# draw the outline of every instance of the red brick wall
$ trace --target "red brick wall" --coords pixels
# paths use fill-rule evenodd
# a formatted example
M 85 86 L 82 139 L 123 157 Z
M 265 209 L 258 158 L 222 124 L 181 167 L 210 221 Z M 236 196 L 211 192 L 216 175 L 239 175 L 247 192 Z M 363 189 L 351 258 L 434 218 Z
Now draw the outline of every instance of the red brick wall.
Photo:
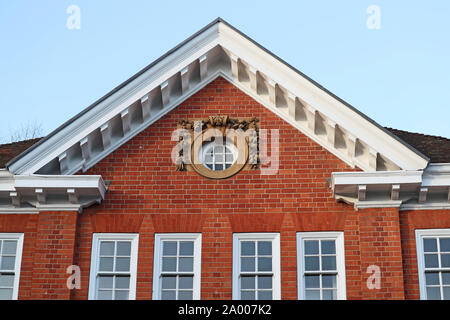
M 355 211 L 352 206 L 336 203 L 326 181 L 332 172 L 353 170 L 346 164 L 223 79 L 218 79 L 193 96 L 96 165 L 86 174 L 100 174 L 111 183 L 105 202 L 85 210 L 80 216 L 62 213 L 48 213 L 41 216 L 0 216 L 0 232 L 15 219 L 20 222 L 14 232 L 27 228 L 25 236 L 24 263 L 25 270 L 21 279 L 20 298 L 27 298 L 40 296 L 65 298 L 69 297 L 60 285 L 66 279 L 65 268 L 73 262 L 81 267 L 81 289 L 72 291 L 70 297 L 74 299 L 86 299 L 88 295 L 92 234 L 107 232 L 140 233 L 139 246 L 137 288 L 137 299 L 151 299 L 152 291 L 154 234 L 174 232 L 202 232 L 202 299 L 230 299 L 232 292 L 232 234 L 239 232 L 279 232 L 281 236 L 281 275 L 282 299 L 297 299 L 297 257 L 296 232 L 313 231 L 344 231 L 347 290 L 347 299 L 398 299 L 413 297 L 418 288 L 413 266 L 407 265 L 402 269 L 400 230 L 401 225 L 404 262 L 412 260 L 408 228 L 410 216 L 393 209 L 375 209 Z M 280 169 L 277 175 L 261 176 L 259 170 L 243 171 L 229 179 L 221 180 L 206 179 L 194 172 L 176 172 L 170 157 L 175 142 L 171 141 L 171 132 L 176 129 L 178 118 L 203 118 L 219 114 L 235 117 L 259 117 L 262 129 L 280 129 Z M 366 268 L 373 264 L 378 265 L 382 273 L 381 290 L 368 290 Z M 49 245 L 51 230 L 66 229 L 64 239 L 64 254 Z M 45 257 L 54 261 L 49 270 L 40 270 L 38 275 L 32 276 L 31 268 L 45 265 Z M 43 286 L 50 273 L 58 278 L 49 290 L 45 296 Z M 74 254 L 68 247 L 75 240 Z M 76 224 L 76 239 L 70 236 Z M 30 284 L 31 280 L 37 280 L 40 287 Z
M 38 214 L 8 214 L 6 215 L 0 215 L 0 233 L 24 233 L 24 239 L 22 257 L 22 262 L 20 274 L 19 295 L 19 299 L 31 299 L 32 286 L 35 245 L 37 233 L 38 218 Z
M 420 299 L 416 246 L 415 231 L 417 229 L 437 229 L 450 228 L 450 210 L 412 210 L 410 211 L 400 211 L 401 234 L 403 261 L 403 268 L 405 277 L 404 282 L 406 299 Z
M 347 294 L 349 299 L 377 297 L 387 297 L 392 282 L 384 281 L 383 294 L 362 294 L 366 276 L 361 271 L 369 262 L 371 253 L 367 250 L 367 257 L 360 257 L 366 251 L 360 250 L 359 215 L 351 206 L 335 203 L 326 181 L 332 172 L 353 170 L 340 160 L 223 79 L 218 79 L 95 166 L 86 174 L 101 174 L 105 180 L 112 181 L 106 200 L 103 204 L 89 209 L 80 216 L 76 260 L 84 270 L 82 288 L 73 295 L 78 299 L 86 299 L 88 291 L 90 250 L 93 232 L 140 232 L 137 298 L 150 299 L 151 295 L 153 264 L 153 245 L 154 233 L 175 232 L 202 232 L 202 299 L 230 299 L 232 291 L 232 234 L 236 232 L 281 232 L 281 259 L 282 299 L 297 299 L 297 268 L 296 231 L 345 231 L 347 275 Z M 280 169 L 278 175 L 262 176 L 259 171 L 244 171 L 226 180 L 209 180 L 193 172 L 176 172 L 170 158 L 171 150 L 174 145 L 171 136 L 179 118 L 203 118 L 220 113 L 232 117 L 259 117 L 262 129 L 280 129 Z M 366 225 L 367 232 L 376 232 Z M 394 292 L 391 297 L 402 298 Z

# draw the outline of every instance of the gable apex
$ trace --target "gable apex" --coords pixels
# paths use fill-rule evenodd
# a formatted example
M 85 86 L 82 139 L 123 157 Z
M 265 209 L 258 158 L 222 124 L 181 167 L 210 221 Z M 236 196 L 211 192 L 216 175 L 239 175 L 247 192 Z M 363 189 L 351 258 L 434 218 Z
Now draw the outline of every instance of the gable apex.
M 255 42 L 220 18 L 218 18 L 145 68 L 51 133 L 32 147 L 9 162 L 6 167 L 14 174 L 73 174 L 80 170 L 85 171 L 135 136 L 218 77 L 224 78 L 345 162 L 353 167 L 358 167 L 365 171 L 408 170 L 422 170 L 427 166 L 429 159 L 381 126 Z

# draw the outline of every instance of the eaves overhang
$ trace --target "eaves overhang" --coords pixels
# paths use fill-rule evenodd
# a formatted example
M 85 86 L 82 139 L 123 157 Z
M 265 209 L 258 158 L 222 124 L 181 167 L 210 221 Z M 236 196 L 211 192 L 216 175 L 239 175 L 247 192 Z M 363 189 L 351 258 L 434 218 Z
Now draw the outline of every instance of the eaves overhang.
M 67 176 L 57 175 L 15 175 L 5 170 L 0 170 L 0 214 L 5 213 L 37 213 L 41 211 L 76 211 L 80 212 L 85 208 L 101 202 L 105 197 L 107 187 L 101 176 L 95 175 L 71 175 Z
M 354 205 L 355 209 L 396 207 L 400 210 L 419 210 L 442 209 L 450 209 L 450 164 L 430 164 L 425 170 L 409 171 L 375 172 L 340 172 L 332 173 L 331 182 L 334 197 L 338 201 Z
M 9 162 L 6 167 L 16 175 L 26 174 L 71 175 L 81 170 L 85 171 L 145 129 L 216 78 L 223 77 L 349 165 L 367 171 L 423 170 L 430 160 L 418 151 L 336 96 L 219 18 L 170 51 L 71 119 L 32 147 Z

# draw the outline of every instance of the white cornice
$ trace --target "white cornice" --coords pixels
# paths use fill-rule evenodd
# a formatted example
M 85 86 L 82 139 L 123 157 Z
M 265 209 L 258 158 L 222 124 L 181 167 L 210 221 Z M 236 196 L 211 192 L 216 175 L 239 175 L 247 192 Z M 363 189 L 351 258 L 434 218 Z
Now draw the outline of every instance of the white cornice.
M 450 209 L 450 164 L 431 164 L 423 171 L 405 171 L 383 172 L 348 172 L 332 173 L 331 185 L 335 199 L 339 201 L 354 205 L 356 209 L 388 207 L 399 207 L 399 210 L 427 210 Z
M 220 75 L 224 77 L 239 88 L 345 162 L 351 166 L 357 166 L 365 171 L 388 170 L 421 170 L 427 166 L 428 160 L 389 134 L 362 115 L 263 49 L 228 25 L 219 21 L 201 32 L 111 94 L 64 126 L 35 148 L 13 161 L 9 166 L 10 171 L 16 174 L 33 174 L 37 173 L 60 174 L 73 174 L 81 169 L 85 171 L 159 119 Z M 273 96 L 263 94 L 257 90 L 258 81 L 265 81 L 271 93 L 289 100 L 288 106 L 279 106 Z M 348 141 L 344 147 L 337 147 L 334 140 L 335 130 L 339 130 Z M 296 117 L 298 103 L 311 115 L 306 122 Z M 163 106 L 153 109 L 150 101 L 152 96 L 162 95 Z M 113 126 L 123 131 L 122 137 L 111 141 L 112 136 L 104 129 L 112 130 Z M 327 132 L 316 132 L 313 125 L 317 121 L 322 121 L 327 128 Z M 248 73 L 251 78 L 250 82 L 246 82 L 238 77 L 240 72 Z M 138 123 L 130 121 L 132 112 L 143 119 Z M 388 168 L 377 169 L 379 156 Z M 91 146 L 89 141 L 103 141 L 103 146 Z M 169 92 L 179 92 L 168 96 Z M 242 66 L 237 68 L 238 62 Z
M 0 175 L 0 213 L 7 214 L 30 214 L 37 213 L 41 211 L 79 211 L 95 203 L 99 203 L 104 199 L 107 188 L 101 176 L 77 175 L 69 176 L 49 175 L 29 175 L 25 176 L 15 175 Z

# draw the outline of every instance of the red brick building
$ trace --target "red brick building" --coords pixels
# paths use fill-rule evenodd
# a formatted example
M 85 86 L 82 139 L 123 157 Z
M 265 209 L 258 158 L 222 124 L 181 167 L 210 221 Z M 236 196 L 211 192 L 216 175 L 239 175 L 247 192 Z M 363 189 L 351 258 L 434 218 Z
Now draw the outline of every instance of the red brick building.
M 0 221 L 0 299 L 450 299 L 450 140 L 382 127 L 223 21 L 218 19 L 176 47 L 42 139 L 0 146 Z

